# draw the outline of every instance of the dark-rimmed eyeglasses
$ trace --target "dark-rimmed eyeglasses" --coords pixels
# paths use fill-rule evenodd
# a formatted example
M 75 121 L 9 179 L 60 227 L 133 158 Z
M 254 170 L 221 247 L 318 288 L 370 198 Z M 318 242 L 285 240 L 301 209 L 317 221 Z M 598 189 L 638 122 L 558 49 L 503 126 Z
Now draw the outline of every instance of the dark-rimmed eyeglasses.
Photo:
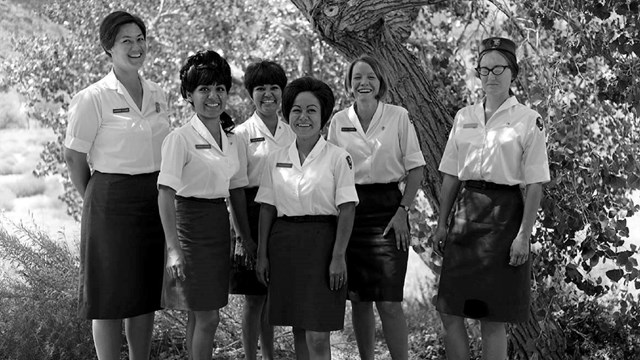
M 500 75 L 510 66 L 506 66 L 498 65 L 491 68 L 483 67 L 479 67 L 475 69 L 479 76 L 487 76 L 490 74 L 488 73 L 493 73 L 495 75 Z

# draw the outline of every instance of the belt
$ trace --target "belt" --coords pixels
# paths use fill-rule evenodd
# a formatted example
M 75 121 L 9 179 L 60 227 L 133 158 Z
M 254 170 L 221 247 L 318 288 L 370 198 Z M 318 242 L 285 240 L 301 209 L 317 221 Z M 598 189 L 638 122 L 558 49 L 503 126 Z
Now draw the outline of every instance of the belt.
M 209 203 L 217 204 L 226 202 L 224 198 L 216 198 L 212 199 L 193 197 L 184 197 L 179 195 L 175 195 L 176 199 L 186 201 L 198 202 Z
M 279 221 L 280 220 L 297 223 L 318 222 L 335 222 L 337 219 L 337 217 L 333 215 L 305 215 L 303 216 L 286 216 L 278 217 Z
M 398 182 L 392 182 L 390 183 L 382 183 L 360 184 L 356 184 L 355 187 L 358 192 L 362 191 L 371 192 L 384 192 L 398 190 Z
M 464 187 L 473 189 L 490 190 L 514 190 L 519 189 L 519 185 L 514 185 L 498 184 L 496 183 L 477 180 L 468 180 L 464 182 Z

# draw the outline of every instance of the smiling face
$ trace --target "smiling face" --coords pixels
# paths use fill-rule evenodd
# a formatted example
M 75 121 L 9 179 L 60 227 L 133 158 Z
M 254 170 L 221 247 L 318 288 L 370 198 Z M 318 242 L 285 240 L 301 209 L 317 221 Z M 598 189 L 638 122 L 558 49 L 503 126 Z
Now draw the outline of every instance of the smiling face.
M 353 67 L 351 77 L 351 91 L 356 100 L 363 99 L 377 99 L 380 87 L 380 81 L 371 66 L 365 62 L 359 60 Z
M 195 111 L 200 119 L 203 121 L 219 119 L 221 114 L 224 112 L 228 95 L 225 86 L 220 84 L 215 84 L 213 85 L 198 85 L 194 91 L 188 94 L 187 100 L 191 102 Z
M 138 71 L 143 64 L 146 56 L 147 49 L 147 45 L 145 37 L 140 28 L 134 23 L 128 23 L 121 26 L 120 27 L 116 36 L 113 47 L 107 51 L 111 54 L 111 56 L 114 67 L 124 71 Z
M 318 138 L 322 129 L 321 112 L 321 104 L 317 97 L 311 92 L 300 92 L 295 99 L 289 115 L 289 123 L 292 129 L 298 138 Z
M 488 96 L 508 97 L 510 87 L 512 80 L 512 73 L 511 69 L 507 67 L 500 75 L 496 75 L 491 72 L 487 75 L 480 75 L 483 89 Z M 501 55 L 498 51 L 490 51 L 483 56 L 478 67 L 485 67 L 491 69 L 497 66 L 509 66 L 509 64 L 505 57 Z
M 271 84 L 263 84 L 265 85 L 254 86 L 252 93 L 252 99 L 256 108 L 256 112 L 263 118 L 270 118 L 276 115 L 281 105 L 282 97 L 282 90 L 279 85 Z

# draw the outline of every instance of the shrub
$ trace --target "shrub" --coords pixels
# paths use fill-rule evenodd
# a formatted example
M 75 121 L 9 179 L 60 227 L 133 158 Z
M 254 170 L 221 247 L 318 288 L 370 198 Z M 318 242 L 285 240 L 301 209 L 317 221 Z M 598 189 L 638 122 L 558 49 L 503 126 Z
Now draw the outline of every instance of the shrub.
M 28 197 L 44 194 L 46 190 L 46 184 L 44 178 L 37 178 L 30 174 L 25 174 L 17 179 L 16 181 L 8 183 L 6 186 L 14 193 L 17 198 Z
M 27 116 L 21 108 L 21 104 L 22 102 L 18 94 L 15 90 L 11 90 L 8 92 L 4 92 L 0 93 L 0 129 L 15 128 L 23 128 L 27 126 Z

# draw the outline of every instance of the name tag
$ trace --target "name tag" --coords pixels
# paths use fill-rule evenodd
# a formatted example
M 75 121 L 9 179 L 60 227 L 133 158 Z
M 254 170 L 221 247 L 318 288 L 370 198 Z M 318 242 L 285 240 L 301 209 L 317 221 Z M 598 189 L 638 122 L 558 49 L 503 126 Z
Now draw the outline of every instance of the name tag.
M 211 149 L 211 144 L 196 144 L 195 147 L 197 149 Z
M 463 128 L 476 128 L 478 127 L 478 123 L 465 123 L 467 124 L 463 124 Z
M 128 108 L 119 108 L 117 109 L 113 109 L 113 113 L 115 114 L 116 113 L 126 113 L 130 111 L 130 109 Z
M 354 127 L 342 127 L 341 130 L 343 132 L 357 132 L 357 129 Z
M 293 166 L 293 164 L 291 163 L 278 163 L 277 162 L 276 167 L 285 168 L 292 168 Z
M 258 138 L 251 138 L 250 141 L 252 143 L 257 142 L 261 142 L 265 141 L 265 138 L 264 137 L 260 137 Z
M 155 102 L 155 105 L 156 113 L 160 113 L 161 109 L 160 103 L 159 102 Z

